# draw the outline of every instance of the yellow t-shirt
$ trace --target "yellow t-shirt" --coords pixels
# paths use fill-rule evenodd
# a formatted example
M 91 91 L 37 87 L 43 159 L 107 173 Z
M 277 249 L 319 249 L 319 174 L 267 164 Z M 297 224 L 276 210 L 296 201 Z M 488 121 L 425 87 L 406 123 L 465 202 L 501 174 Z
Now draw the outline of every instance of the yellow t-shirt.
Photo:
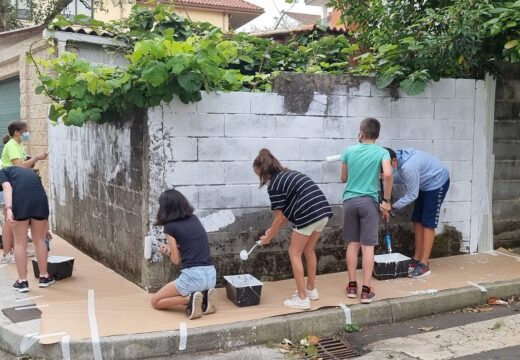
M 17 159 L 21 159 L 19 160 L 25 161 L 26 157 L 26 154 L 22 144 L 11 138 L 4 146 L 1 157 L 1 162 L 2 168 L 6 168 L 12 166 L 12 160 Z

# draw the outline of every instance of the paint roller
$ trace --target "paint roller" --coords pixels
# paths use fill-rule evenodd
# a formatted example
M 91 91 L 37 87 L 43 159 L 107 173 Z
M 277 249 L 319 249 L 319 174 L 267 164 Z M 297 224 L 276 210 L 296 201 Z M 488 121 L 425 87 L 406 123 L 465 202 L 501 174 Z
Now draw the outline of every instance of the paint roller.
M 334 155 L 326 157 L 326 162 L 332 162 L 339 161 L 341 159 L 341 155 Z
M 144 257 L 147 261 L 148 260 L 152 258 L 152 246 L 154 239 L 154 237 L 152 236 L 146 236 L 144 239 Z
M 243 250 L 240 251 L 240 257 L 242 261 L 246 261 L 251 253 L 256 247 L 261 246 L 261 242 L 259 239 L 255 244 L 249 251 Z

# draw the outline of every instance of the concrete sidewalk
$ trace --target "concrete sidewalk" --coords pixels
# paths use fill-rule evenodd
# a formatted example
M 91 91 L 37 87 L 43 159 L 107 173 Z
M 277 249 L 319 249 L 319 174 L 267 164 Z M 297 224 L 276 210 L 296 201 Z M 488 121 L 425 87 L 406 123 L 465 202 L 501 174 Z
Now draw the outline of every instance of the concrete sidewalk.
M 297 340 L 309 334 L 332 335 L 342 331 L 346 323 L 346 314 L 340 306 L 309 312 L 304 312 L 244 322 L 240 322 L 223 325 L 189 329 L 186 350 L 179 351 L 180 331 L 171 331 L 119 336 L 101 337 L 100 342 L 102 356 L 106 359 L 130 359 L 157 358 L 215 350 L 227 350 L 241 346 L 280 342 L 284 338 Z M 489 296 L 505 298 L 515 294 L 520 294 L 520 274 L 517 280 L 484 284 L 487 293 L 473 286 L 442 291 L 431 294 L 410 296 L 402 298 L 380 300 L 368 305 L 349 305 L 351 321 L 360 326 L 394 322 L 451 311 L 484 303 Z M 39 334 L 39 320 L 35 320 L 14 324 L 0 313 L 0 347 L 10 353 L 18 354 L 34 339 L 27 334 Z M 43 345 L 35 342 L 24 353 L 37 358 L 54 359 L 67 358 L 68 354 L 66 350 L 64 356 L 62 344 Z M 6 272 L 0 272 L 0 308 L 12 307 L 13 302 L 21 296 L 10 289 L 12 279 Z M 90 339 L 70 342 L 70 359 L 93 359 L 93 346 Z

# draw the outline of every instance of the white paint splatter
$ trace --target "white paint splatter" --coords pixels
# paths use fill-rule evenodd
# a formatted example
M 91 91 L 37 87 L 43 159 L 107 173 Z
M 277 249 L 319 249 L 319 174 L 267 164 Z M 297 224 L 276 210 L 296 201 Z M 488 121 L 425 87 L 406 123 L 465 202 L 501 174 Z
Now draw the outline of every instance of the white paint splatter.
M 399 253 L 393 253 L 391 254 L 387 254 L 375 255 L 375 262 L 380 263 L 394 263 L 402 261 L 410 260 L 410 258 L 403 255 Z
M 423 290 L 410 292 L 411 295 L 425 295 L 425 294 L 429 295 L 437 293 L 439 291 L 436 289 L 426 289 L 428 290 Z
M 235 217 L 232 211 L 228 209 L 213 213 L 202 218 L 200 220 L 204 227 L 207 232 L 212 232 L 217 231 L 235 222 Z

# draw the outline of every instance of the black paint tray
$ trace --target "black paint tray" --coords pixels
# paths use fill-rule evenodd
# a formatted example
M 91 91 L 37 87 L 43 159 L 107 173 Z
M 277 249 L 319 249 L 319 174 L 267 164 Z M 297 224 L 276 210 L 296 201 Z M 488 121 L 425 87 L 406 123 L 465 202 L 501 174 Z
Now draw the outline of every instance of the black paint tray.
M 391 254 L 375 255 L 374 264 L 373 275 L 376 279 L 381 280 L 391 279 L 401 277 L 408 277 L 408 267 L 411 259 L 399 253 L 393 253 Z
M 49 274 L 55 278 L 56 280 L 60 280 L 66 278 L 71 277 L 72 275 L 74 264 L 74 257 L 58 256 L 48 256 L 48 270 Z M 39 278 L 40 273 L 37 261 L 33 259 L 32 262 L 35 277 Z
M 242 275 L 223 276 L 227 283 L 226 284 L 226 290 L 227 296 L 236 306 L 241 307 L 258 305 L 260 301 L 262 287 L 263 283 L 250 274 L 244 274 Z

